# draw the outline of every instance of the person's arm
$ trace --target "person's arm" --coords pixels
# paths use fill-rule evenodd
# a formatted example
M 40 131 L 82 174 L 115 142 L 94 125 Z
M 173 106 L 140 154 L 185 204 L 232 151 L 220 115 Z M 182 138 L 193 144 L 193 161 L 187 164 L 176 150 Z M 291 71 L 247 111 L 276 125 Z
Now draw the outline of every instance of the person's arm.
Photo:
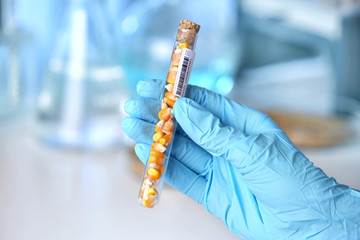
M 174 114 L 179 125 L 165 179 L 172 186 L 201 204 L 210 212 L 226 223 L 229 229 L 244 239 L 360 239 L 360 193 L 344 185 L 339 184 L 310 162 L 291 142 L 283 131 L 265 114 L 244 106 L 215 93 L 198 87 L 188 86 L 187 97 L 178 99 L 174 106 Z M 161 90 L 165 81 L 152 80 L 139 82 L 137 90 L 139 97 L 131 99 L 125 104 L 125 109 L 131 117 L 123 120 L 123 127 L 128 136 L 138 142 L 135 148 L 137 154 L 144 163 L 149 151 L 160 105 Z

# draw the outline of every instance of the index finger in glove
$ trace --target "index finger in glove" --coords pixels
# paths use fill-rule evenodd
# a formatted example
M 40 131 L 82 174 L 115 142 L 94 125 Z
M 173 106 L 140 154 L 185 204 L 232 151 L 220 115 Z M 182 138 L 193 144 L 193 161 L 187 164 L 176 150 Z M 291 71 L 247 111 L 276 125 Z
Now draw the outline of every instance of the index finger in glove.
M 156 99 L 158 100 L 161 99 L 164 94 L 164 88 L 166 83 L 167 82 L 163 80 L 153 79 L 152 80 L 140 81 L 138 82 L 137 87 L 137 93 L 140 97 Z
M 261 112 L 231 100 L 221 95 L 203 88 L 195 86 L 188 86 L 186 97 L 190 98 L 199 104 L 210 112 L 219 119 L 225 125 L 231 126 L 236 128 L 248 135 L 258 133 L 265 129 L 278 129 L 278 126 L 265 114 Z

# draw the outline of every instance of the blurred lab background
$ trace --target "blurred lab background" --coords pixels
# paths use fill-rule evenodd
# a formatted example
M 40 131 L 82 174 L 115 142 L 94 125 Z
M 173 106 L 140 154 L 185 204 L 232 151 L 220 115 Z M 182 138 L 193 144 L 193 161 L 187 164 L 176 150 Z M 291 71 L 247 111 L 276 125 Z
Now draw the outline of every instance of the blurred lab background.
M 136 83 L 141 80 L 166 77 L 168 66 L 178 24 L 181 19 L 189 19 L 201 25 L 190 83 L 209 89 L 269 114 L 308 157 L 314 163 L 339 182 L 360 190 L 360 11 L 360 2 L 355 0 L 225 0 L 221 1 L 159 0 L 0 0 L 0 240 L 83 239 L 240 239 L 226 229 L 225 225 L 197 204 L 168 186 L 164 189 L 160 205 L 154 210 L 143 209 L 136 203 L 143 168 L 133 151 L 134 143 L 124 135 L 120 123 L 126 115 L 122 106 L 126 99 L 136 95 Z

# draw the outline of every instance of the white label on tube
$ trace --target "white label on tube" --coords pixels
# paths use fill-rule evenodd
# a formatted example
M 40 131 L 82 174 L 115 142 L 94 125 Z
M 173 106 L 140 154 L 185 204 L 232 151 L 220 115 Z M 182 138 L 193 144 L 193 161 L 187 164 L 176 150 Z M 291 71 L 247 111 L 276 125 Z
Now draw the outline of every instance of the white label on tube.
M 173 94 L 179 97 L 184 97 L 186 90 L 188 82 L 192 67 L 195 55 L 195 52 L 189 49 L 185 48 L 182 51 L 181 57 L 180 58 L 178 70 L 175 81 L 174 86 Z

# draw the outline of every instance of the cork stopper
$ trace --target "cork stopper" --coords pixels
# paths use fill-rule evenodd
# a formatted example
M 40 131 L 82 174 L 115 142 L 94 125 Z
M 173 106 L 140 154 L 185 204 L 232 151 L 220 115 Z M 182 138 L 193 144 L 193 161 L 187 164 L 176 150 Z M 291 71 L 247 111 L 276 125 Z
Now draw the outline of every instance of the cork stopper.
M 197 24 L 189 20 L 181 20 L 179 24 L 179 29 L 196 29 L 194 30 L 198 33 L 200 29 L 200 25 Z
M 185 42 L 189 44 L 191 46 L 193 46 L 196 40 L 197 34 L 198 33 L 200 29 L 200 25 L 188 20 L 181 20 L 179 24 L 179 26 L 177 34 L 176 39 L 179 43 L 183 43 Z

